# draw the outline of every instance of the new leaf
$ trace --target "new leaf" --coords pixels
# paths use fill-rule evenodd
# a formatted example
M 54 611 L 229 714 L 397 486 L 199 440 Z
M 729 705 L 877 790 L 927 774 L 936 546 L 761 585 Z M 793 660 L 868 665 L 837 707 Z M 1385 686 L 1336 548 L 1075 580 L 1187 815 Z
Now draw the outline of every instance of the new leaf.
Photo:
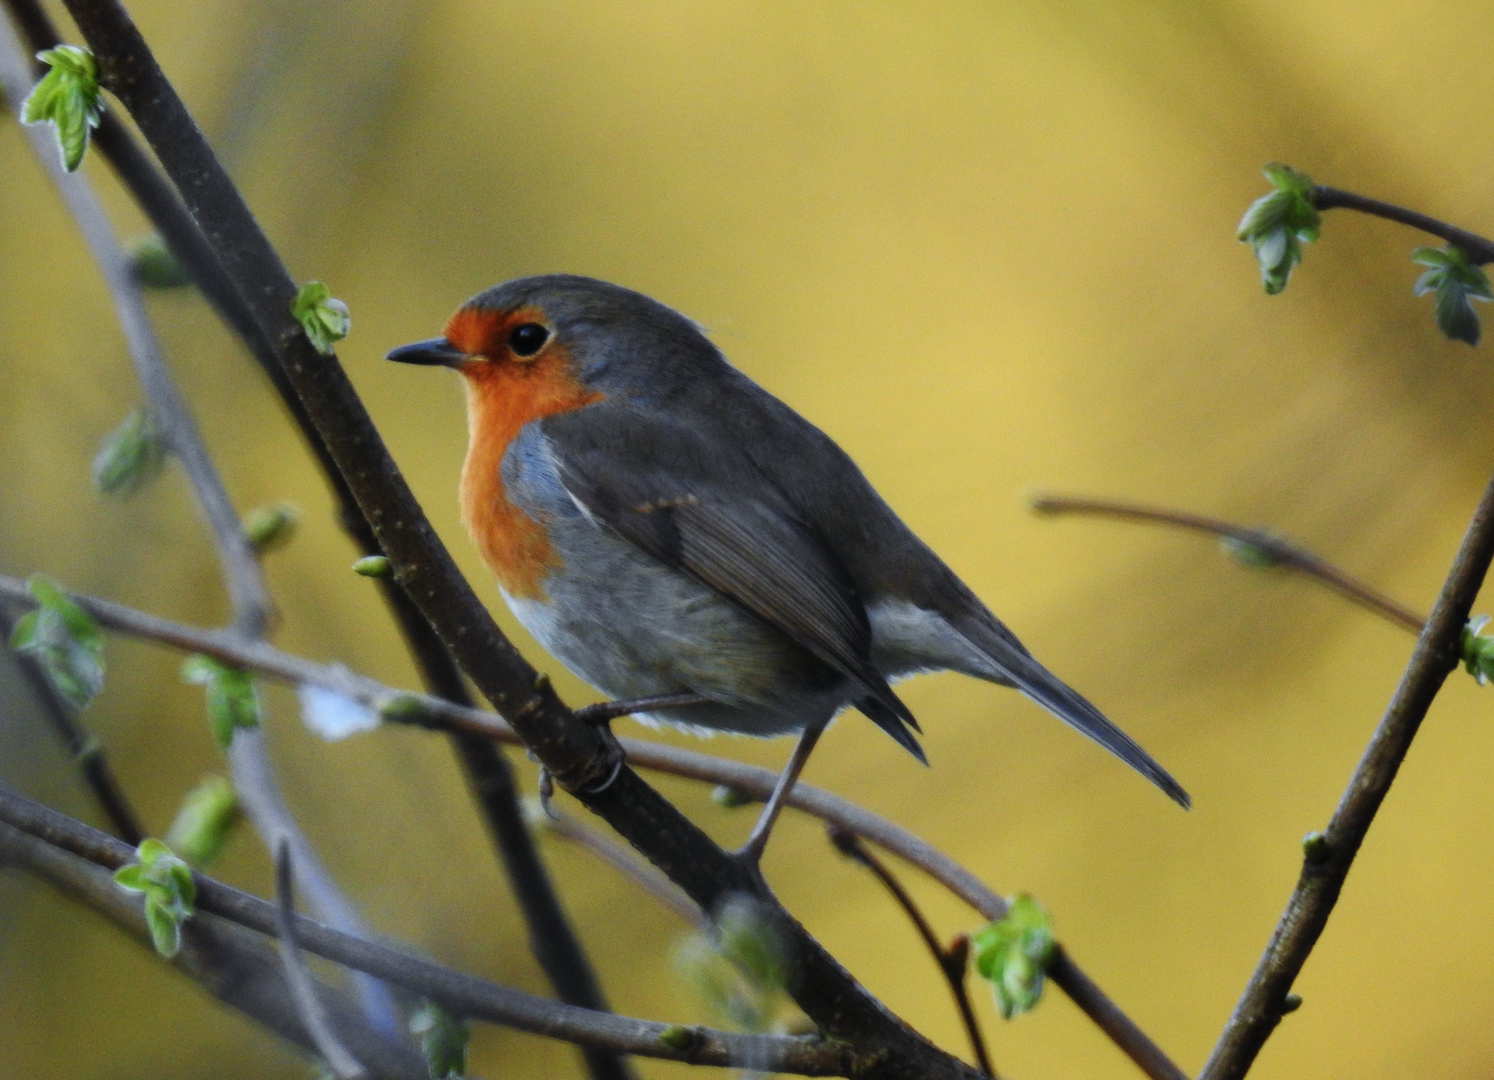
M 55 129 L 64 168 L 69 172 L 75 171 L 81 163 L 89 141 L 91 129 L 97 126 L 102 111 L 97 78 L 97 67 L 92 53 L 85 49 L 66 45 L 36 54 L 50 69 L 27 97 L 21 108 L 21 122 L 28 124 L 51 122 Z
M 1276 190 L 1255 201 L 1247 210 L 1237 230 L 1238 240 L 1250 244 L 1260 265 L 1264 289 L 1268 295 L 1279 294 L 1285 287 L 1292 271 L 1302 258 L 1302 244 L 1318 240 L 1320 229 L 1320 215 L 1313 202 L 1314 184 L 1308 176 L 1284 164 L 1270 164 L 1263 171 Z
M 160 839 L 148 838 L 139 845 L 136 852 L 137 861 L 123 867 L 114 876 L 115 883 L 127 892 L 143 893 L 145 898 L 145 916 L 157 953 L 168 959 L 174 957 L 181 947 L 181 924 L 194 914 L 195 884 L 188 866 Z
M 1008 1019 L 1034 1008 L 1041 996 L 1046 968 L 1051 958 L 1054 947 L 1051 919 L 1045 909 L 1031 896 L 1022 894 L 1014 898 L 1004 918 L 993 922 L 970 937 L 972 956 L 978 974 L 992 983 L 995 999 L 1003 1018 Z
M 227 751 L 237 729 L 258 727 L 261 721 L 260 703 L 252 675 L 246 670 L 223 663 L 209 656 L 199 654 L 188 658 L 183 665 L 182 674 L 185 681 L 206 686 L 206 701 L 211 730 L 220 748 Z
M 36 609 L 17 620 L 9 642 L 13 648 L 34 658 L 56 690 L 77 709 L 85 708 L 102 690 L 105 672 L 102 635 L 93 619 L 72 601 L 53 579 L 37 574 L 28 578 L 28 590 L 37 603 Z
M 129 414 L 123 422 L 105 437 L 92 463 L 92 474 L 95 487 L 100 494 L 128 498 L 136 493 L 160 472 L 165 458 L 164 442 L 157 426 L 146 409 L 138 408 Z
M 350 331 L 350 313 L 346 304 L 332 297 L 328 286 L 319 281 L 311 281 L 301 287 L 292 303 L 292 314 L 301 324 L 312 345 L 322 354 L 331 356 L 335 342 L 345 338 Z
M 1442 248 L 1422 247 L 1412 253 L 1412 260 L 1428 268 L 1416 282 L 1414 290 L 1417 296 L 1435 292 L 1434 311 L 1438 326 L 1447 337 L 1476 346 L 1480 337 L 1480 320 L 1472 305 L 1473 298 L 1486 301 L 1494 298 L 1494 291 L 1484 270 L 1469 260 L 1468 255 L 1454 244 Z

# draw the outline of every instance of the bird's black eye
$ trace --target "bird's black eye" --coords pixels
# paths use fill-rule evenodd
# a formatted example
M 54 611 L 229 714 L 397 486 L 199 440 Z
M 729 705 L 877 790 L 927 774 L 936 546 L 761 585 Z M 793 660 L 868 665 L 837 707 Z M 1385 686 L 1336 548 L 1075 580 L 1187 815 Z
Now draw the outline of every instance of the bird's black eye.
M 546 327 L 537 323 L 524 323 L 514 328 L 509 334 L 508 343 L 513 352 L 519 357 L 529 357 L 537 353 L 549 339 L 550 333 Z

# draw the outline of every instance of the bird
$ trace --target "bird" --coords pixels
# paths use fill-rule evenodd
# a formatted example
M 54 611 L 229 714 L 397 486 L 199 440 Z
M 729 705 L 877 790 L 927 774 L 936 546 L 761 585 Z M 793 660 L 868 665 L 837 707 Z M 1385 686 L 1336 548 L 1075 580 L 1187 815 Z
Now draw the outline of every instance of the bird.
M 695 321 L 637 291 L 581 275 L 553 274 L 512 279 L 471 297 L 448 319 L 442 336 L 393 349 L 389 361 L 454 368 L 465 383 L 470 442 L 458 485 L 463 521 L 517 620 L 568 669 L 608 696 L 623 701 L 674 696 L 690 704 L 638 713 L 643 722 L 759 736 L 800 735 L 789 763 L 740 855 L 759 860 L 778 811 L 824 728 L 840 711 L 853 706 L 925 765 L 918 721 L 891 687 L 915 673 L 950 670 L 1018 690 L 1128 764 L 1186 809 L 1191 799 L 1179 783 L 1130 737 L 1043 665 L 878 494 L 851 458 L 831 438 L 734 367 Z

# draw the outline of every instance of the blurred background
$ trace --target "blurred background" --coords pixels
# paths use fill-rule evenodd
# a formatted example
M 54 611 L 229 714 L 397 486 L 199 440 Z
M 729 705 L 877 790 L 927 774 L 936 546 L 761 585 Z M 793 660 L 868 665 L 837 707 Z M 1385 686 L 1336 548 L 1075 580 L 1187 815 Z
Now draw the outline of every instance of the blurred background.
M 1234 230 L 1268 160 L 1486 232 L 1494 228 L 1494 131 L 1467 107 L 1494 92 L 1494 8 L 1440 0 L 786 2 L 729 2 L 138 0 L 130 8 L 298 278 L 326 280 L 353 312 L 340 355 L 433 520 L 500 620 L 573 703 L 595 698 L 517 630 L 457 522 L 455 487 L 466 435 L 456 378 L 382 362 L 389 347 L 435 334 L 459 301 L 501 279 L 549 270 L 593 274 L 649 293 L 698 319 L 740 367 L 838 439 L 897 510 L 1044 659 L 1138 738 L 1195 796 L 1186 815 L 1112 758 L 1013 693 L 954 676 L 920 677 L 902 692 L 927 729 L 927 771 L 856 715 L 832 728 L 807 777 L 886 814 L 948 851 L 1000 891 L 1037 894 L 1075 957 L 1190 1074 L 1202 1064 L 1296 881 L 1302 833 L 1325 823 L 1411 651 L 1411 636 L 1302 581 L 1235 566 L 1207 539 L 1103 521 L 1034 518 L 1024 501 L 1036 489 L 1135 499 L 1275 527 L 1421 610 L 1429 607 L 1494 459 L 1494 359 L 1439 335 L 1406 255 L 1427 240 L 1395 225 L 1334 212 L 1285 295 L 1268 299 Z M 1494 694 L 1459 673 L 1436 703 L 1297 988 L 1306 1001 L 1268 1044 L 1255 1076 L 1484 1077 L 1494 1065 L 1491 892 L 1494 888 Z M 88 460 L 139 395 L 101 279 L 13 122 L 0 124 L 0 565 L 200 624 L 225 618 L 214 558 L 179 472 L 123 504 L 93 494 Z M 463 969 L 544 994 L 518 915 L 441 738 L 386 729 L 330 745 L 303 730 L 292 695 L 272 689 L 270 733 L 288 797 L 332 868 L 378 929 Z M 0 874 L 0 1060 L 33 1077 L 303 1077 L 305 1063 L 97 920 L 17 873 Z M 370 583 L 354 576 L 323 485 L 257 371 L 192 293 L 152 298 L 158 328 L 241 510 L 286 499 L 305 513 L 299 536 L 267 561 L 282 613 L 278 644 L 407 686 L 416 680 Z M 967 1048 L 935 966 L 883 891 L 832 851 L 814 822 L 790 815 L 770 846 L 766 873 L 792 911 L 897 1013 L 956 1053 Z M 109 687 L 86 715 L 154 830 L 163 830 L 185 790 L 222 764 L 176 653 L 111 638 Z M 668 959 L 682 924 L 590 857 L 547 841 L 544 848 L 617 1010 L 684 1023 L 711 1019 Z M 1140 1075 L 1060 994 L 1008 1024 L 975 987 L 997 1067 L 1019 1077 Z M 97 820 L 51 733 L 1 660 L 0 778 L 55 806 Z M 490 1077 L 576 1075 L 571 1048 L 486 1027 L 475 1035 L 471 1070 Z M 715 807 L 703 786 L 660 780 L 666 793 L 723 841 L 740 841 L 754 814 Z M 269 864 L 253 835 L 239 835 L 217 872 L 265 893 Z M 978 918 L 909 871 L 906 879 L 944 935 L 977 927 Z M 100 159 L 85 164 L 127 237 L 145 230 Z M 708 751 L 777 766 L 790 747 L 721 737 Z M 685 1068 L 641 1062 L 644 1076 L 685 1077 Z

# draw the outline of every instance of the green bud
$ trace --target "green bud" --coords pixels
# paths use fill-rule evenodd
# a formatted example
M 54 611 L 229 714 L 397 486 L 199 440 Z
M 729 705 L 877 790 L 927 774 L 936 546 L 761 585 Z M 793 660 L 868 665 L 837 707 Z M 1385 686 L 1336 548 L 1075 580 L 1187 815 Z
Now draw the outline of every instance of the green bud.
M 1252 568 L 1262 569 L 1280 566 L 1283 560 L 1279 554 L 1264 546 L 1233 536 L 1223 536 L 1219 542 L 1223 551 L 1241 565 Z
M 1044 984 L 1046 968 L 1052 956 L 1055 945 L 1050 916 L 1036 900 L 1027 894 L 1020 894 L 1012 900 L 1005 916 L 971 935 L 970 944 L 975 968 L 981 976 L 991 982 L 996 1003 L 1003 1018 L 1008 1019 L 1034 1008 L 1040 999 Z
M 1313 202 L 1314 184 L 1308 176 L 1286 165 L 1270 164 L 1263 171 L 1276 190 L 1256 200 L 1248 209 L 1237 230 L 1238 239 L 1251 245 L 1260 265 L 1264 289 L 1270 296 L 1279 293 L 1285 288 L 1292 271 L 1302 258 L 1302 245 L 1319 239 L 1320 215 Z
M 431 1080 L 450 1080 L 464 1076 L 470 1031 L 466 1022 L 453 1016 L 433 1003 L 426 1001 L 412 1014 L 409 1024 L 410 1032 L 419 1037 Z
M 253 677 L 248 671 L 198 653 L 190 657 L 183 663 L 182 676 L 185 682 L 205 685 L 206 703 L 212 733 L 220 748 L 226 751 L 239 728 L 257 728 L 261 722 L 261 707 Z
M 328 286 L 318 281 L 311 281 L 302 286 L 294 299 L 291 310 L 293 315 L 301 324 L 313 347 L 323 355 L 332 355 L 336 342 L 346 337 L 350 331 L 350 314 L 346 304 L 332 297 Z
M 35 659 L 56 691 L 76 708 L 83 709 L 102 691 L 105 673 L 102 635 L 93 619 L 67 596 L 58 583 L 44 575 L 34 574 L 28 580 L 28 591 L 37 604 L 36 609 L 21 616 L 14 625 L 10 640 L 12 648 Z
M 733 809 L 750 804 L 754 801 L 751 797 L 727 785 L 717 785 L 712 789 L 711 798 L 716 804 L 727 809 Z
M 159 430 L 149 412 L 138 407 L 104 438 L 92 462 L 92 473 L 95 489 L 102 495 L 115 495 L 126 499 L 138 492 L 160 472 L 165 460 L 165 446 Z
M 663 1030 L 659 1036 L 659 1042 L 673 1049 L 682 1051 L 687 1050 L 697 1041 L 697 1034 L 689 1028 L 679 1025 L 671 1025 Z
M 1279 1012 L 1283 1016 L 1297 1011 L 1303 1005 L 1303 998 L 1299 995 L 1295 993 L 1288 993 L 1284 998 Z
M 256 551 L 262 554 L 285 544 L 292 538 L 300 519 L 300 511 L 292 504 L 281 502 L 253 509 L 245 518 L 242 525 L 245 534 Z
M 1314 830 L 1309 832 L 1303 837 L 1302 846 L 1305 859 L 1310 864 L 1317 865 L 1327 862 L 1332 853 L 1331 845 L 1322 832 Z
M 376 709 L 383 720 L 397 723 L 418 724 L 430 718 L 430 711 L 426 703 L 414 695 L 396 692 L 385 696 L 377 704 Z
M 148 838 L 137 847 L 135 861 L 119 869 L 114 876 L 115 883 L 125 891 L 145 894 L 145 918 L 157 952 L 167 959 L 174 957 L 180 948 L 182 923 L 194 914 L 195 884 L 188 866 L 160 839 Z
M 191 279 L 183 266 L 158 235 L 151 234 L 138 239 L 133 243 L 130 253 L 130 268 L 137 282 L 147 288 L 163 290 L 179 289 L 191 284 Z
M 72 173 L 80 165 L 89 142 L 91 130 L 97 126 L 102 110 L 97 75 L 97 67 L 92 53 L 87 49 L 66 45 L 60 45 L 53 49 L 38 53 L 36 57 L 51 68 L 26 98 L 21 107 L 21 121 L 26 124 L 51 123 L 55 129 L 64 169 Z
M 391 561 L 384 555 L 369 555 L 355 561 L 350 568 L 357 574 L 370 578 L 386 579 L 393 576 L 393 569 Z
M 204 869 L 215 860 L 240 819 L 240 809 L 236 792 L 228 780 L 220 776 L 208 776 L 187 794 L 166 836 L 166 843 L 191 865 Z
M 1414 284 L 1414 295 L 1435 294 L 1434 313 L 1438 327 L 1450 339 L 1463 341 L 1470 345 L 1478 345 L 1481 329 L 1479 317 L 1472 304 L 1473 300 L 1486 301 L 1494 299 L 1490 281 L 1482 267 L 1474 263 L 1460 247 L 1450 244 L 1442 248 L 1421 247 L 1415 250 L 1411 257 L 1413 261 L 1428 268 Z

